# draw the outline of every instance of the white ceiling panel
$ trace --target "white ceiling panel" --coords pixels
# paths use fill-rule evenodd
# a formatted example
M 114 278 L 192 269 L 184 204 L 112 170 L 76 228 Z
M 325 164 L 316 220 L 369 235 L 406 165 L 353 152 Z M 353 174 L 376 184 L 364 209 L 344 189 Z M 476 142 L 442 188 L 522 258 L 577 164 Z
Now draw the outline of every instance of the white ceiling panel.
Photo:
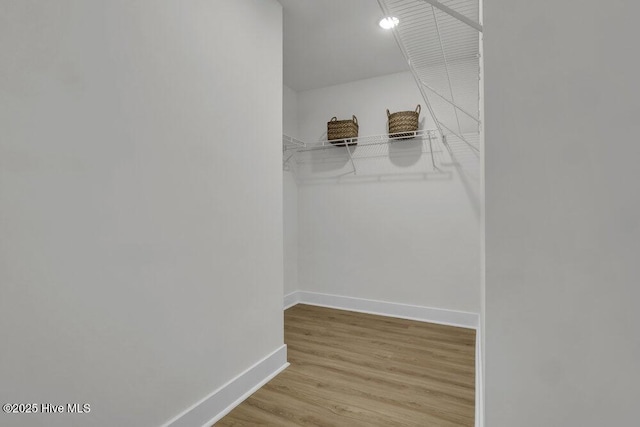
M 284 84 L 297 91 L 301 91 L 334 85 L 409 70 L 406 62 L 394 39 L 392 32 L 380 28 L 378 22 L 384 16 L 376 0 L 279 0 L 284 9 Z

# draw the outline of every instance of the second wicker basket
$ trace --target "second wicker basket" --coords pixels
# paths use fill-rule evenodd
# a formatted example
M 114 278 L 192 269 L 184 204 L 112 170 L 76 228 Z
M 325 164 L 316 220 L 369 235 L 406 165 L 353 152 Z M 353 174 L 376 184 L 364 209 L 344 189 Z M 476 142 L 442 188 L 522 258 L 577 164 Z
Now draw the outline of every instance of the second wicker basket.
M 419 125 L 419 115 L 422 107 L 418 104 L 415 111 L 403 111 L 392 113 L 391 114 L 387 108 L 388 124 L 388 128 L 389 136 L 392 138 L 404 140 L 414 138 Z

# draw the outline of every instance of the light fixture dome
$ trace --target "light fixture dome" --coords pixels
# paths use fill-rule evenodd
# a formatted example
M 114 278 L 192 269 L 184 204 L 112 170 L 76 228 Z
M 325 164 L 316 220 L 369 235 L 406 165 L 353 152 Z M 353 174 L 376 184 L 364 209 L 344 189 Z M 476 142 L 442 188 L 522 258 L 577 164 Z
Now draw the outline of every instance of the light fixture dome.
M 387 30 L 391 29 L 395 27 L 399 24 L 399 19 L 396 17 L 385 17 L 379 21 L 379 26 Z

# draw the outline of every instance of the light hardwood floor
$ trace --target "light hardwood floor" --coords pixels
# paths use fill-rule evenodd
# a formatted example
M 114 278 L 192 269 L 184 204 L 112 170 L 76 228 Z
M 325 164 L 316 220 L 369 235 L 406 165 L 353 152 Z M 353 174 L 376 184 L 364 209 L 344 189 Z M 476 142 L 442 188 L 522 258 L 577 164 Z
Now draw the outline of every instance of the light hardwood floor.
M 347 427 L 392 426 L 432 426 L 437 427 L 474 426 L 475 376 L 475 330 L 467 329 L 298 304 L 285 311 L 285 342 L 288 346 L 289 367 L 219 421 L 215 426 L 343 426 Z

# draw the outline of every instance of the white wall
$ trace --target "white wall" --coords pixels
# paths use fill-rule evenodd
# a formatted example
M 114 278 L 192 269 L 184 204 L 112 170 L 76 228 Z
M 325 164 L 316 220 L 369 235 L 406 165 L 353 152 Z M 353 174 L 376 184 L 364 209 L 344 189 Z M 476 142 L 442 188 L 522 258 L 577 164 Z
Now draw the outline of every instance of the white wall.
M 292 170 L 285 170 L 283 176 L 283 196 L 284 204 L 283 208 L 284 246 L 284 296 L 298 290 L 298 192 L 295 176 Z M 283 132 L 287 135 L 296 138 L 298 137 L 298 132 L 297 93 L 285 85 L 283 87 Z
M 4 1 L 0 2 L 0 338 L 0 402 L 90 403 L 92 411 L 86 415 L 0 415 L 2 426 L 71 426 L 156 426 L 167 421 L 283 344 L 282 292 L 282 177 L 281 168 L 282 96 L 282 10 L 276 0 L 174 1 Z
M 283 85 L 283 133 L 295 138 L 298 138 L 298 109 L 297 92 L 285 85 Z
M 471 182 L 467 189 L 442 146 L 438 146 L 437 160 L 442 166 L 442 172 L 435 171 L 421 143 L 412 141 L 392 146 L 380 146 L 373 148 L 357 147 L 353 155 L 363 157 L 357 161 L 358 175 L 331 179 L 327 177 L 352 170 L 346 152 L 341 148 L 315 152 L 300 159 L 311 163 L 302 167 L 299 185 L 299 284 L 301 290 L 479 313 L 480 306 L 479 215 L 475 200 L 467 191 L 478 191 L 476 183 Z M 356 115 L 360 124 L 360 135 L 386 134 L 386 108 L 395 111 L 413 109 L 423 100 L 410 73 L 400 73 L 326 88 L 298 93 L 298 112 L 300 136 L 303 140 L 316 141 L 326 136 L 326 122 L 333 116 L 343 119 Z M 422 128 L 433 128 L 426 117 Z
M 639 4 L 633 2 L 565 1 L 542 6 L 538 2 L 495 0 L 485 2 L 486 142 L 486 422 L 487 427 L 570 426 L 590 427 L 638 425 L 640 386 L 640 285 L 640 194 L 638 190 L 640 149 L 636 136 L 640 133 L 640 64 L 637 53 Z

